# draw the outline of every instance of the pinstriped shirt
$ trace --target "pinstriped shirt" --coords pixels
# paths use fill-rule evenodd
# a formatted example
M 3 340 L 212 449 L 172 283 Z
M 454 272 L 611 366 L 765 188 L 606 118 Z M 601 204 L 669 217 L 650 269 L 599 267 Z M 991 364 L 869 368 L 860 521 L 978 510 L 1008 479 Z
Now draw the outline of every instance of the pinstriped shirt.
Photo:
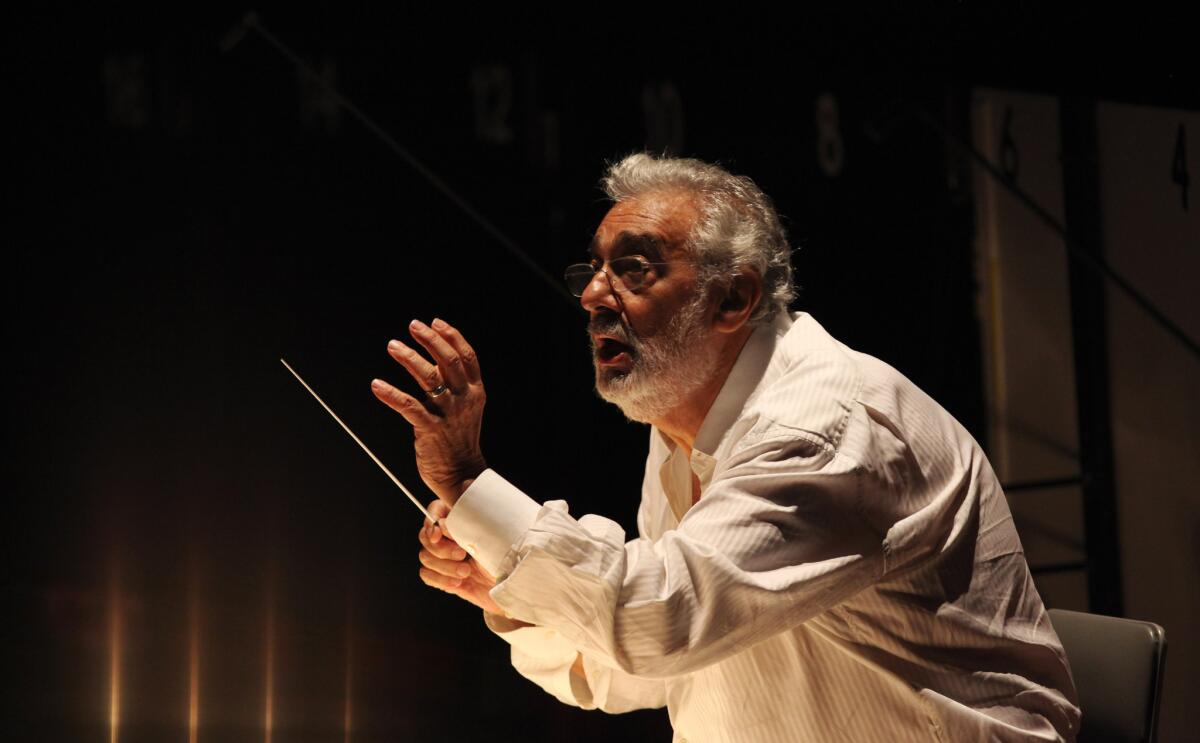
M 534 627 L 487 614 L 488 626 L 510 643 L 515 669 L 565 703 L 612 712 L 667 706 L 677 741 L 1073 741 L 1080 718 L 1068 663 L 1032 581 L 1001 487 L 978 444 L 947 412 L 889 365 L 838 343 L 811 317 L 801 313 L 755 329 L 698 433 L 690 456 L 652 428 L 635 539 L 600 515 L 572 516 L 562 499 L 540 505 L 490 469 L 465 492 L 446 521 L 451 534 L 499 580 L 491 595 L 507 614 Z M 693 506 L 692 476 L 699 480 L 701 497 Z M 570 669 L 580 657 L 586 679 Z

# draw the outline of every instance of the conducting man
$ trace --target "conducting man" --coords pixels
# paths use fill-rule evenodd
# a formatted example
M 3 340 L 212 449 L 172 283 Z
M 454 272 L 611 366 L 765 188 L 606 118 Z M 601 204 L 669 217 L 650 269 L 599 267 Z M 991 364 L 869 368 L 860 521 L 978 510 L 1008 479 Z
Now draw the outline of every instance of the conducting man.
M 377 379 L 373 392 L 414 426 L 419 473 L 440 500 L 430 508 L 454 538 L 429 525 L 420 533 L 422 580 L 482 607 L 489 627 L 511 644 L 515 669 L 566 703 L 613 712 L 667 706 L 678 741 L 1073 741 L 1080 717 L 1068 664 L 1030 575 L 1003 493 L 979 445 L 949 414 L 894 369 L 833 339 L 810 315 L 787 313 L 793 293 L 789 246 L 771 202 L 752 181 L 699 161 L 636 154 L 610 167 L 602 184 L 614 203 L 594 234 L 591 263 L 568 267 L 566 281 L 589 315 L 597 391 L 632 419 L 652 425 L 635 539 L 599 515 L 572 517 L 562 499 L 539 504 L 488 468 L 478 446 L 485 391 L 475 353 L 459 332 L 441 320 L 409 327 L 435 363 L 397 340 L 388 350 L 429 393 L 423 402 Z

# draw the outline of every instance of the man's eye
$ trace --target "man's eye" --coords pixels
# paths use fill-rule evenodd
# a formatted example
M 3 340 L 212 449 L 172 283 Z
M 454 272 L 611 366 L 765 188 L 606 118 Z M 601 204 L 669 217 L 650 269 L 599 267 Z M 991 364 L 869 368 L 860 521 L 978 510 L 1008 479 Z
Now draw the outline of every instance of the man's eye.
M 647 270 L 648 266 L 640 257 L 625 257 L 614 260 L 610 264 L 613 270 L 620 275 L 635 273 L 641 273 Z

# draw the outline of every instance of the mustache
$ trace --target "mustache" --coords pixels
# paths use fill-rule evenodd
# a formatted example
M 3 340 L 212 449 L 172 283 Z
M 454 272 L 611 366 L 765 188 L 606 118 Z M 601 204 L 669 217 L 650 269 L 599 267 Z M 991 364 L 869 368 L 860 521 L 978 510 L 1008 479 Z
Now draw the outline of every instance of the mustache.
M 599 335 L 608 336 L 624 344 L 631 345 L 636 343 L 636 339 L 618 316 L 608 317 L 598 316 L 591 319 L 587 327 L 588 336 Z
M 596 335 L 603 335 L 625 346 L 628 352 L 635 358 L 640 357 L 643 351 L 642 342 L 625 324 L 621 318 L 616 316 L 594 317 L 587 326 L 589 344 L 593 354 L 599 353 L 600 345 L 597 341 Z

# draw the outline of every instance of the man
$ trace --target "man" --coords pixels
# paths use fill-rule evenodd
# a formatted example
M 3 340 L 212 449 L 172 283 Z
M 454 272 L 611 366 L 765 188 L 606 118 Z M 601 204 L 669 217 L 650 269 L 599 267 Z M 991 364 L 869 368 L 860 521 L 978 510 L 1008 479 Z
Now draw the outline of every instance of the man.
M 599 516 L 572 517 L 561 500 L 539 505 L 487 467 L 478 446 L 484 395 L 477 359 L 462 335 L 440 320 L 410 327 L 435 364 L 397 340 L 388 350 L 429 393 L 422 402 L 377 379 L 373 391 L 413 425 L 420 474 L 440 500 L 430 508 L 454 538 L 429 524 L 420 534 L 423 581 L 480 605 L 490 628 L 510 643 L 515 668 L 566 703 L 613 712 L 666 705 L 679 741 L 997 741 L 1074 739 L 1080 714 L 1065 657 L 1030 577 L 1001 489 L 979 446 L 952 417 L 895 370 L 832 339 L 809 315 L 786 313 L 792 293 L 790 250 L 770 201 L 751 181 L 699 161 L 634 155 L 611 167 L 603 183 L 614 204 L 594 234 L 591 265 L 569 267 L 566 280 L 589 313 L 597 391 L 633 420 L 652 424 L 636 538 L 628 541 L 619 526 Z

